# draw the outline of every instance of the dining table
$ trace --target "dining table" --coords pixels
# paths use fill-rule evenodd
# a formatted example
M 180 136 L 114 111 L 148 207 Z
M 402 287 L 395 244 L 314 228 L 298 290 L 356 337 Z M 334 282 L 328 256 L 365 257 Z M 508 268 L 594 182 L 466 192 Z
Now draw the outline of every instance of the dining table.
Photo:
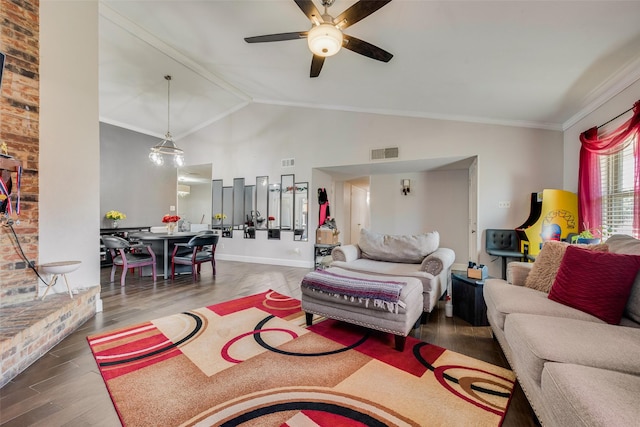
M 170 233 L 158 233 L 142 231 L 143 232 L 131 233 L 129 236 L 130 239 L 139 241 L 145 244 L 149 244 L 156 255 L 156 263 L 157 269 L 162 268 L 164 280 L 169 277 L 169 261 L 174 247 L 176 243 L 186 243 L 193 237 L 202 232 L 187 232 L 181 231 Z M 190 266 L 179 266 L 183 268 Z

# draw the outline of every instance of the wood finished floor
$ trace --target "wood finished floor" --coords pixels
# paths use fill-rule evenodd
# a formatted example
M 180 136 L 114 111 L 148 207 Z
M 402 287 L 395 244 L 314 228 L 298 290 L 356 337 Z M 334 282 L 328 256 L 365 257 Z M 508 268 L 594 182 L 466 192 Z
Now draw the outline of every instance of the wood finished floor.
M 113 285 L 109 283 L 109 268 L 103 268 L 101 274 L 103 310 L 0 390 L 0 427 L 47 426 L 119 426 L 120 422 L 86 341 L 87 335 L 93 334 L 228 300 L 272 289 L 285 295 L 300 298 L 299 282 L 309 269 L 223 261 L 217 261 L 217 277 L 212 277 L 210 265 L 204 265 L 201 277 L 194 283 L 190 275 L 182 275 L 174 281 L 159 279 L 155 285 L 151 279 L 129 274 L 126 288 L 121 288 L 117 280 Z M 422 340 L 500 366 L 509 367 L 498 344 L 492 337 L 489 327 L 473 327 L 461 319 L 445 317 L 443 302 L 431 316 L 429 323 L 416 332 Z M 521 389 L 517 385 L 503 426 L 536 426 L 535 419 Z

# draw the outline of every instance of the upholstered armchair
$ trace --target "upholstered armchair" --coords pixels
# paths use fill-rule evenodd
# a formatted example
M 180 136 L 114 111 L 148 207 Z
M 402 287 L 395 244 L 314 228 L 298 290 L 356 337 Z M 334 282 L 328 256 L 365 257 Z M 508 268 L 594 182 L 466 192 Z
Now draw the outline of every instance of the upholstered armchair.
M 445 294 L 451 283 L 451 268 L 455 259 L 455 254 L 452 249 L 439 247 L 439 233 L 436 231 L 419 235 L 413 235 L 395 236 L 376 233 L 363 229 L 358 244 L 340 246 L 333 249 L 331 266 L 353 271 L 386 276 L 397 276 L 414 277 L 421 280 L 423 287 L 424 310 L 421 322 L 426 323 L 429 314 L 436 305 L 438 300 Z

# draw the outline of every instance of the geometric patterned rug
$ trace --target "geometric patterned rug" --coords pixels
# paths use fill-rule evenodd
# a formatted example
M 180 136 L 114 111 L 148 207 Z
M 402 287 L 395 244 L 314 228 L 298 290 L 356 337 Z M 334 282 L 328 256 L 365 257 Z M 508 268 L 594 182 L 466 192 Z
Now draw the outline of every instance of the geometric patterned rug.
M 408 337 L 403 353 L 394 350 L 394 336 L 323 318 L 316 318 L 308 328 L 298 300 L 269 291 L 263 293 L 189 311 L 89 337 L 88 341 L 122 424 L 126 426 L 420 426 L 496 426 L 502 423 L 516 379 L 511 371 Z

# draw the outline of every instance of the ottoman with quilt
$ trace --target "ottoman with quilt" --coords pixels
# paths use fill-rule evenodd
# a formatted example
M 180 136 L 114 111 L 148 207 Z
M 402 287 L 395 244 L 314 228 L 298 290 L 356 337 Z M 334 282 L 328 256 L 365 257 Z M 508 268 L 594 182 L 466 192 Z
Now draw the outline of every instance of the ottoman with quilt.
M 403 351 L 406 337 L 414 327 L 418 326 L 423 309 L 422 283 L 419 279 L 411 277 L 384 277 L 345 270 L 335 267 L 324 270 L 317 270 L 306 275 L 301 282 L 301 298 L 302 308 L 306 313 L 306 322 L 310 325 L 314 314 L 394 334 L 396 350 Z

